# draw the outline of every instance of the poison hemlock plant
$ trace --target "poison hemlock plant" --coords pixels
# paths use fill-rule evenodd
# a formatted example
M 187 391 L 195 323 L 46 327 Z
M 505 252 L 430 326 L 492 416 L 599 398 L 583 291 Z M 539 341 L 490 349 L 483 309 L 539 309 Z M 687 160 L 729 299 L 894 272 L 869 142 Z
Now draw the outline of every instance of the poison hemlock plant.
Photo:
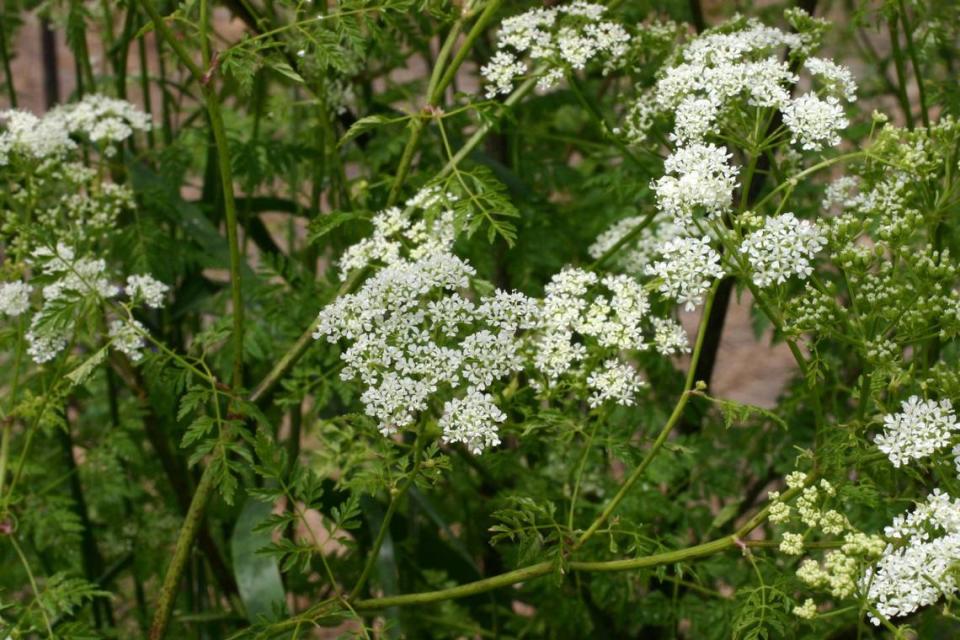
M 18 19 L 0 24 L 7 104 L 0 120 L 0 638 L 57 637 L 659 637 L 706 638 L 945 637 L 956 633 L 960 526 L 959 375 L 960 127 L 949 82 L 958 39 L 956 8 L 932 2 L 857 7 L 839 35 L 822 19 L 788 6 L 686 25 L 690 3 L 666 3 L 658 13 L 624 2 L 515 6 L 495 0 L 223 3 L 237 21 L 229 28 L 207 0 L 178 5 L 143 0 L 124 4 L 68 2 L 44 9 L 64 28 L 80 74 L 77 95 L 42 114 L 23 109 L 12 73 Z M 730 364 L 717 354 L 731 300 L 749 308 L 759 342 L 783 345 L 792 371 L 782 388 L 756 405 L 739 402 L 713 385 Z M 105 57 L 94 68 L 87 43 L 100 37 Z

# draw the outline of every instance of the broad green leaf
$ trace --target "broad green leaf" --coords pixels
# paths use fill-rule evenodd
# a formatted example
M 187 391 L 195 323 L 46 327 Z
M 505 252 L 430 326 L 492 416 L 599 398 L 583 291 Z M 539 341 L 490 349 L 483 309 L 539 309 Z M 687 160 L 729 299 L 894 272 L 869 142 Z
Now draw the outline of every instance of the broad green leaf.
M 231 538 L 231 551 L 236 582 L 250 622 L 255 622 L 259 616 L 269 616 L 275 607 L 286 609 L 285 593 L 275 556 L 260 554 L 259 550 L 271 544 L 271 532 L 267 530 L 256 530 L 257 525 L 271 515 L 272 505 L 258 501 L 252 498 L 246 498 Z

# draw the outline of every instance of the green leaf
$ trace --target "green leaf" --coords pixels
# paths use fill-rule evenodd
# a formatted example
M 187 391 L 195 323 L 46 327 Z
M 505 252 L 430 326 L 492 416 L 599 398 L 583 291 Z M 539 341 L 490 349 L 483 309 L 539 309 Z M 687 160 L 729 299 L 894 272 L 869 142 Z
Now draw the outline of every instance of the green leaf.
M 360 212 L 334 211 L 328 214 L 319 216 L 310 221 L 308 236 L 308 242 L 313 243 L 344 224 L 351 221 L 366 218 Z
M 337 144 L 341 147 L 358 136 L 379 126 L 383 125 L 403 122 L 409 119 L 409 116 L 397 117 L 392 118 L 384 115 L 372 115 L 361 118 L 353 123 Z
M 277 606 L 286 611 L 286 598 L 277 561 L 275 556 L 261 554 L 257 551 L 271 544 L 271 530 L 258 528 L 257 525 L 271 516 L 272 505 L 248 497 L 244 503 L 231 538 L 231 551 L 235 576 L 240 596 L 246 609 L 248 621 L 255 622 L 259 616 L 270 616 Z
M 110 345 L 106 345 L 94 353 L 82 363 L 66 375 L 67 379 L 73 384 L 70 386 L 77 386 L 82 385 L 105 359 Z
M 199 417 L 188 427 L 181 440 L 180 447 L 185 449 L 208 434 L 213 429 L 215 422 L 211 416 L 204 416 Z
M 272 69 L 285 77 L 294 81 L 300 84 L 306 84 L 305 81 L 300 74 L 295 71 L 286 61 L 272 61 L 269 66 Z

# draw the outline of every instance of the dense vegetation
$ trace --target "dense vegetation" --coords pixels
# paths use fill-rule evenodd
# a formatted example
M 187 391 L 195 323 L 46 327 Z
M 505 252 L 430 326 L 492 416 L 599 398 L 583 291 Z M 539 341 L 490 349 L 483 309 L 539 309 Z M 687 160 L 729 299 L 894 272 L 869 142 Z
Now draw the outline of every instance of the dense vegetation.
M 470 0 L 13 1 L 0 8 L 3 87 L 0 147 L 0 638 L 328 638 L 934 638 L 960 634 L 953 608 L 960 584 L 960 426 L 952 402 L 960 398 L 960 132 L 956 78 L 960 7 L 951 1 L 887 0 L 752 6 L 669 1 L 536 3 Z M 758 345 L 786 345 L 795 373 L 764 408 L 713 393 L 725 316 L 734 304 L 748 305 Z M 76 91 L 34 114 L 19 104 L 19 46 L 38 22 L 64 38 L 76 70 Z

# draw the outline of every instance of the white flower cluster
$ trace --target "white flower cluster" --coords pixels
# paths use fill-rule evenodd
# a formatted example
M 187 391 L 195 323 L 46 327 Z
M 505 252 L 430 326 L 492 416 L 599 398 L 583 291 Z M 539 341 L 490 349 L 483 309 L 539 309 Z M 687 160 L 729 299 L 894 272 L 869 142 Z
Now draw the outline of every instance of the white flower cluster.
M 463 294 L 476 271 L 467 263 L 449 252 L 454 232 L 451 212 L 441 212 L 431 224 L 413 220 L 411 214 L 395 208 L 380 212 L 374 219 L 374 234 L 346 251 L 340 263 L 342 275 L 373 265 L 374 261 L 384 264 L 355 293 L 342 296 L 320 312 L 314 338 L 335 342 L 342 339 L 352 342 L 340 357 L 345 365 L 340 375 L 344 380 L 359 379 L 366 387 L 361 396 L 366 413 L 377 420 L 380 431 L 386 435 L 412 426 L 436 394 L 449 391 L 456 397 L 446 403 L 441 421 L 445 442 L 460 442 L 476 453 L 499 442 L 498 428 L 505 418 L 488 391 L 497 380 L 522 368 L 517 333 L 535 327 L 539 313 L 535 303 L 522 294 L 499 292 L 477 304 Z M 449 200 L 449 195 L 432 189 L 422 191 L 407 203 L 407 210 L 431 210 Z
M 542 302 L 541 318 L 534 341 L 533 365 L 553 384 L 566 374 L 583 375 L 577 365 L 588 357 L 588 348 L 578 336 L 593 338 L 601 347 L 618 350 L 643 350 L 647 348 L 642 324 L 649 311 L 649 300 L 643 287 L 633 278 L 624 275 L 606 276 L 601 280 L 594 273 L 578 269 L 567 269 L 555 275 L 545 289 L 546 295 Z M 600 387 L 610 379 L 599 374 L 589 383 L 601 397 L 617 398 L 621 404 L 627 404 L 625 393 L 631 386 L 606 392 Z M 611 292 L 609 297 L 597 294 L 591 303 L 587 293 L 599 282 Z M 608 362 L 605 368 L 609 369 L 613 366 Z
M 54 247 L 41 247 L 34 251 L 30 261 L 36 275 L 49 283 L 41 289 L 43 305 L 32 317 L 26 337 L 28 345 L 27 352 L 38 365 L 52 360 L 66 348 L 78 323 L 77 312 L 87 300 L 108 300 L 120 295 L 120 288 L 113 283 L 107 273 L 107 265 L 104 260 L 78 256 L 72 247 L 61 243 Z M 137 361 L 141 359 L 144 328 L 138 321 L 114 320 L 110 325 L 108 333 L 113 347 Z M 143 301 L 149 306 L 159 309 L 163 304 L 163 296 L 169 288 L 147 274 L 129 277 L 128 292 L 132 303 Z M 21 282 L 0 285 L 0 312 L 10 316 L 21 315 L 29 310 L 31 285 Z
M 707 33 L 690 42 L 682 52 L 678 63 L 667 69 L 654 87 L 654 101 L 659 112 L 673 113 L 675 125 L 671 138 L 682 145 L 701 142 L 709 135 L 719 132 L 721 121 L 726 115 L 743 106 L 780 109 L 784 115 L 784 123 L 790 131 L 794 142 L 809 150 L 819 149 L 825 144 L 836 145 L 839 141 L 837 132 L 848 125 L 839 100 L 854 101 L 856 93 L 856 85 L 849 70 L 828 60 L 813 57 L 806 61 L 806 70 L 821 82 L 824 99 L 809 93 L 793 100 L 789 89 L 799 80 L 777 53 L 782 48 L 803 52 L 808 48 L 807 35 L 786 32 L 765 26 L 752 19 L 742 22 L 738 30 Z
M 666 356 L 690 353 L 690 347 L 687 334 L 683 327 L 677 322 L 669 318 L 663 318 L 653 317 L 652 322 L 654 326 L 654 345 L 659 353 Z
M 665 243 L 661 249 L 662 259 L 649 266 L 646 272 L 661 279 L 658 291 L 684 305 L 686 310 L 692 310 L 703 301 L 703 297 L 709 289 L 713 278 L 723 277 L 724 271 L 720 264 L 720 255 L 712 248 L 708 237 L 698 238 L 677 238 Z
M 749 234 L 741 244 L 740 252 L 747 256 L 753 270 L 753 281 L 761 288 L 784 283 L 792 276 L 809 277 L 813 271 L 812 258 L 826 245 L 826 239 L 818 226 L 805 220 L 799 220 L 790 212 L 778 216 L 765 219 L 763 228 Z
M 410 257 L 414 259 L 431 254 L 448 253 L 452 247 L 456 233 L 454 213 L 449 207 L 457 199 L 453 194 L 440 191 L 439 187 L 430 187 L 422 190 L 404 204 L 404 208 L 392 207 L 377 213 L 372 220 L 374 231 L 372 236 L 364 239 L 348 248 L 341 257 L 339 264 L 341 279 L 345 279 L 350 273 L 364 269 L 373 264 L 392 264 L 401 259 L 401 249 L 406 245 L 414 244 Z M 430 223 L 425 217 L 414 223 L 413 215 L 418 210 L 435 215 Z
M 630 273 L 642 273 L 655 257 L 659 255 L 661 247 L 664 243 L 684 234 L 685 229 L 671 218 L 659 216 L 640 231 L 639 235 L 625 246 L 619 247 L 613 259 L 613 263 L 624 271 Z M 588 249 L 590 257 L 597 260 L 623 241 L 627 235 L 633 233 L 637 226 L 643 223 L 644 218 L 639 216 L 631 216 L 619 220 L 598 236 Z
M 935 488 L 926 500 L 905 516 L 899 516 L 883 531 L 892 544 L 888 544 L 878 562 L 864 573 L 860 583 L 873 607 L 886 618 L 903 616 L 936 602 L 943 596 L 955 594 L 958 588 L 955 568 L 960 559 L 960 499 L 955 499 Z M 882 622 L 877 616 L 871 616 L 871 620 L 876 626 Z
M 0 134 L 0 166 L 8 165 L 11 161 L 11 157 L 24 158 L 35 161 L 64 155 L 76 146 L 70 137 L 70 131 L 54 118 L 40 118 L 28 112 L 17 110 L 0 111 L 0 126 L 3 130 Z
M 126 282 L 126 292 L 129 297 L 134 300 L 142 300 L 148 306 L 155 309 L 163 307 L 164 302 L 164 297 L 169 290 L 169 286 L 155 279 L 149 274 L 129 275 Z
M 805 68 L 826 87 L 828 95 L 836 98 L 840 98 L 853 103 L 856 99 L 857 86 L 850 69 L 827 59 L 816 57 L 811 57 L 804 61 Z
M 709 215 L 717 215 L 729 210 L 739 168 L 728 163 L 731 154 L 724 148 L 711 144 L 696 143 L 678 149 L 666 159 L 664 167 L 665 175 L 656 180 L 652 185 L 659 209 L 675 220 L 677 224 L 688 227 L 692 224 L 693 213 L 700 208 Z
M 19 110 L 0 111 L 0 166 L 8 165 L 11 155 L 36 160 L 61 156 L 76 148 L 76 143 L 70 138 L 71 134 L 81 134 L 93 141 L 106 144 L 109 152 L 115 144 L 128 138 L 136 131 L 147 131 L 151 125 L 149 116 L 128 102 L 90 93 L 79 102 L 58 107 L 41 117 Z
M 884 416 L 884 431 L 875 437 L 875 442 L 880 450 L 887 456 L 895 467 L 924 458 L 949 445 L 951 435 L 960 428 L 950 400 L 944 399 L 939 401 L 923 400 L 914 395 L 902 403 L 901 412 Z
M 455 398 L 445 403 L 444 412 L 439 421 L 446 442 L 459 442 L 464 444 L 475 453 L 480 453 L 486 448 L 493 447 L 501 444 L 496 426 L 506 420 L 506 416 L 493 401 L 491 394 L 483 392 L 474 387 L 469 387 L 464 398 Z
M 132 362 L 138 362 L 143 358 L 142 350 L 145 345 L 142 335 L 147 329 L 137 320 L 116 319 L 112 321 L 109 328 L 109 336 L 111 340 L 111 345 L 117 350 L 129 357 Z
M 543 73 L 536 84 L 540 90 L 550 89 L 562 78 L 565 69 L 581 70 L 594 59 L 604 59 L 608 68 L 626 53 L 631 36 L 617 23 L 601 20 L 606 7 L 598 4 L 578 0 L 569 4 L 554 8 L 536 8 L 503 20 L 498 36 L 497 51 L 488 63 L 481 68 L 481 74 L 486 81 L 486 98 L 493 98 L 499 94 L 507 94 L 512 90 L 514 80 L 528 72 L 530 63 L 523 56 L 534 62 Z
M 136 131 L 146 131 L 150 129 L 151 123 L 149 115 L 127 101 L 96 94 L 88 94 L 78 102 L 60 106 L 50 112 L 44 119 L 50 119 L 61 122 L 63 127 L 69 132 L 83 135 L 93 141 L 110 147 L 129 138 Z
M 612 400 L 621 405 L 628 406 L 633 405 L 635 396 L 646 383 L 639 377 L 631 366 L 616 359 L 612 359 L 605 362 L 602 369 L 593 372 L 587 377 L 587 382 L 593 392 L 588 401 L 591 407 L 598 407 L 608 400 Z
M 314 338 L 349 342 L 341 355 L 343 379 L 357 379 L 365 386 L 360 398 L 368 415 L 376 419 L 385 436 L 412 427 L 436 396 L 448 397 L 440 422 L 445 442 L 461 442 L 477 453 L 499 442 L 499 428 L 507 416 L 495 405 L 495 386 L 507 376 L 533 368 L 532 385 L 541 391 L 564 380 L 590 388 L 589 404 L 595 407 L 607 401 L 631 406 L 644 382 L 619 353 L 650 349 L 647 338 L 653 326 L 653 345 L 665 356 L 689 350 L 685 331 L 674 321 L 649 317 L 650 303 L 644 286 L 629 275 L 602 276 L 580 269 L 564 269 L 547 283 L 543 300 L 500 290 L 480 298 L 468 291 L 475 269 L 450 252 L 455 235 L 452 214 L 442 209 L 451 196 L 427 189 L 407 202 L 406 211 L 391 208 L 376 215 L 373 235 L 347 250 L 339 263 L 343 276 L 367 267 L 379 266 L 355 293 L 343 295 L 320 312 Z M 414 219 L 412 212 L 419 208 L 433 212 L 432 223 Z
M 72 248 L 60 242 L 55 248 L 41 247 L 34 251 L 33 256 L 35 263 L 40 265 L 40 270 L 43 275 L 57 279 L 43 288 L 43 298 L 47 301 L 54 301 L 67 297 L 76 298 L 92 295 L 96 295 L 105 298 L 111 298 L 119 294 L 119 289 L 105 276 L 106 262 L 102 259 L 96 259 L 84 257 L 78 258 Z
M 10 317 L 16 317 L 24 313 L 29 307 L 30 300 L 29 297 L 32 290 L 31 286 L 21 281 L 0 284 L 0 314 L 6 315 Z
M 819 150 L 826 146 L 837 146 L 841 140 L 839 132 L 847 127 L 849 122 L 844 114 L 843 108 L 837 99 L 833 97 L 822 99 L 814 95 L 807 94 L 794 99 L 782 109 L 784 123 L 791 132 L 791 143 L 798 144 L 805 150 Z

